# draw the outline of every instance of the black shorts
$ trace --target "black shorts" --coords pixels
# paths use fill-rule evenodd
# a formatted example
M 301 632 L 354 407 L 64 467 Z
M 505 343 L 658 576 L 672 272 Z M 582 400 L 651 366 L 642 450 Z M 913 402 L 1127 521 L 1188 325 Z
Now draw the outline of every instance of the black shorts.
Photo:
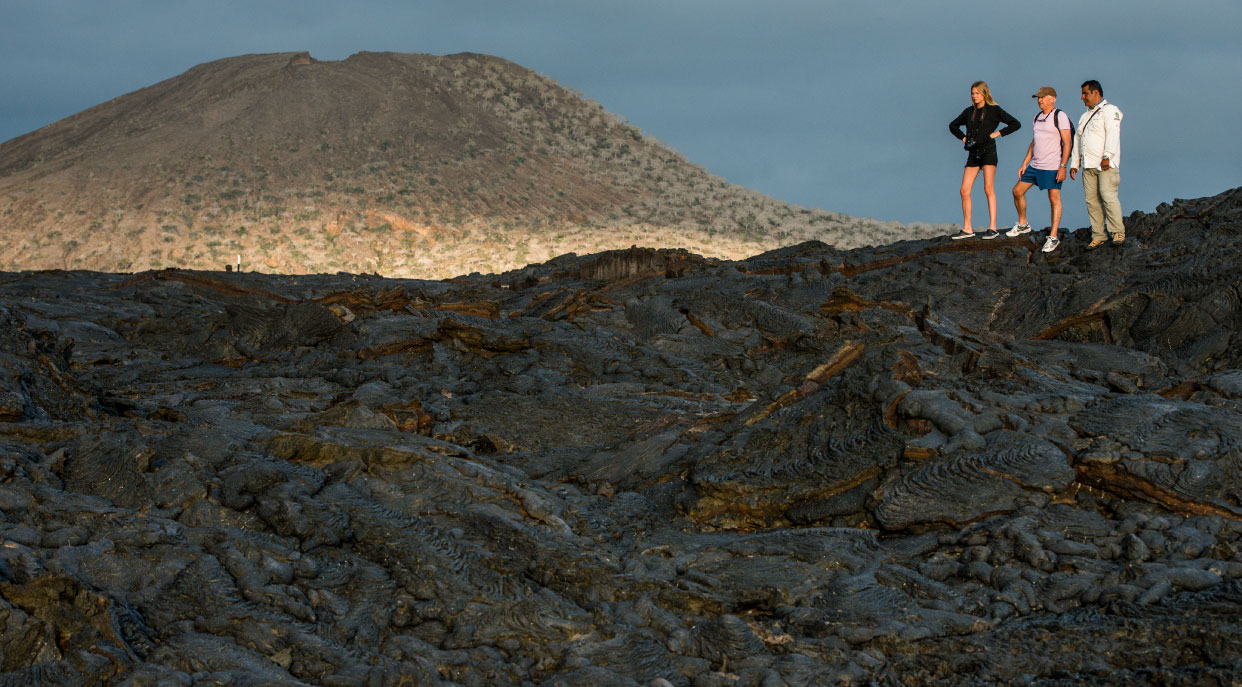
M 984 145 L 979 149 L 974 149 L 969 152 L 965 167 L 979 167 L 987 165 L 996 166 L 998 163 L 997 149 L 994 143 L 990 145 Z

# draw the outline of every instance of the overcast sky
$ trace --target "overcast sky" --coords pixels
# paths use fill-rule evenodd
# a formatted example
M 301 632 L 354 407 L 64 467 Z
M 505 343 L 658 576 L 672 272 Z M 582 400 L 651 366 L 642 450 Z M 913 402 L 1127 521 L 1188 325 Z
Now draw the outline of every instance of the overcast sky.
M 1011 224 L 1015 218 L 1009 192 L 1030 138 L 1031 94 L 1046 83 L 1059 91 L 1058 105 L 1076 119 L 1084 108 L 1077 95 L 1082 80 L 1100 80 L 1108 100 L 1124 110 L 1121 199 L 1126 212 L 1151 209 L 1164 200 L 1212 195 L 1242 184 L 1242 3 L 1237 0 L 1127 0 L 992 2 L 780 0 L 296 0 L 4 0 L 0 5 L 0 141 L 15 137 L 102 102 L 177 75 L 197 64 L 246 53 L 308 51 L 319 60 L 339 60 L 359 51 L 434 53 L 478 52 L 504 57 L 576 89 L 721 177 L 790 202 L 861 216 L 904 221 L 961 222 L 958 188 L 965 154 L 946 125 L 967 105 L 971 81 L 988 80 L 999 104 L 1024 123 L 1023 130 L 999 142 L 999 224 Z M 1073 182 L 1064 191 L 1067 226 L 1085 226 L 1081 186 Z M 1032 196 L 1032 223 L 1047 224 L 1047 202 Z M 975 191 L 976 224 L 986 221 L 981 182 Z

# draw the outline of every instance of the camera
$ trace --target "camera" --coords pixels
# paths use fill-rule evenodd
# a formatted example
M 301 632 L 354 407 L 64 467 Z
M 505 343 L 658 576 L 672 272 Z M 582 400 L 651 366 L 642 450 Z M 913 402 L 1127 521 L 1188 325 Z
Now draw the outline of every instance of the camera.
M 974 138 L 969 137 L 964 140 L 964 149 L 968 151 L 972 151 L 976 146 L 976 142 Z

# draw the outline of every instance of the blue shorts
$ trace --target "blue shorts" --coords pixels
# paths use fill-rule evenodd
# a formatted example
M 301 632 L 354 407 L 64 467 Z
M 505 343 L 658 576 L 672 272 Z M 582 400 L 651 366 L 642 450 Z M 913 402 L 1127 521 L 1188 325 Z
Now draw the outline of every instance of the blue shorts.
M 1020 182 L 1036 184 L 1040 190 L 1061 189 L 1063 183 L 1056 180 L 1057 174 L 1057 170 L 1046 170 L 1038 169 L 1028 166 L 1020 179 Z

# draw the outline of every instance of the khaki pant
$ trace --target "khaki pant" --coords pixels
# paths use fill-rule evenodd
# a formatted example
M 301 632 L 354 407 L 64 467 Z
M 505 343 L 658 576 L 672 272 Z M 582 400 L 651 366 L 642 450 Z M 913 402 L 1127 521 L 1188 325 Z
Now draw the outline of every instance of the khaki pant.
M 1120 177 L 1119 169 L 1114 168 L 1104 171 L 1092 169 L 1083 169 L 1083 181 L 1086 204 L 1092 232 L 1092 241 L 1103 241 L 1109 239 L 1106 230 L 1113 235 L 1113 240 L 1118 241 L 1125 239 L 1125 232 L 1118 192 Z

